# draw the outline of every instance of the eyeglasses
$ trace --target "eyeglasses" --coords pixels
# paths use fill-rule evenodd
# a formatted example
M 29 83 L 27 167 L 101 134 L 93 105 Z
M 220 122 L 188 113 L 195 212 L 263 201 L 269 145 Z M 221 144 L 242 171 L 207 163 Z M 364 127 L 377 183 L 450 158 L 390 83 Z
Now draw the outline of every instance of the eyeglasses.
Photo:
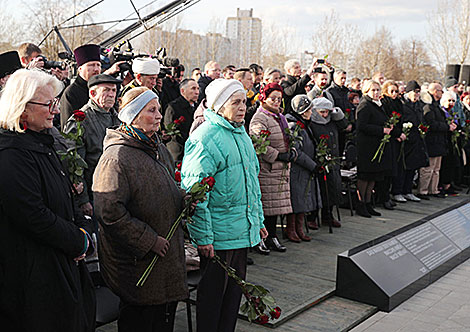
M 31 101 L 27 102 L 35 105 L 46 106 L 49 108 L 49 113 L 51 113 L 52 115 L 53 110 L 58 107 L 59 101 L 61 99 L 57 98 L 54 98 L 54 99 L 47 103 L 42 103 Z

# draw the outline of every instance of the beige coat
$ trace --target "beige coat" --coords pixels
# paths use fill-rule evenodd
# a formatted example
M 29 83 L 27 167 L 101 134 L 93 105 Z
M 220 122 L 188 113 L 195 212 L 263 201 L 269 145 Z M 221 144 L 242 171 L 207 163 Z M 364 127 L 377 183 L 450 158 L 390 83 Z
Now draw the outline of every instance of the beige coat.
M 270 142 L 267 153 L 259 157 L 260 167 L 259 179 L 262 195 L 262 200 L 264 215 L 269 216 L 282 215 L 292 213 L 290 194 L 289 178 L 290 174 L 290 164 L 277 160 L 278 153 L 283 153 L 288 151 L 279 123 L 275 118 L 263 112 L 258 109 L 251 120 L 249 130 L 250 135 L 259 135 L 261 130 L 267 130 L 272 133 L 268 138 Z

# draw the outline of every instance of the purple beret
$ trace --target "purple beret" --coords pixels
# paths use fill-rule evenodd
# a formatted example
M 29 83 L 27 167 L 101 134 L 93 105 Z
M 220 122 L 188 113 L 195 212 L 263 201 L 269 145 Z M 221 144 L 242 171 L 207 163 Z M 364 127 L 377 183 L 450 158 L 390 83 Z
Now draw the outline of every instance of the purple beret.
M 91 61 L 100 61 L 100 46 L 95 44 L 86 44 L 88 45 L 83 45 L 79 47 L 74 50 L 74 54 L 77 65 L 79 67 L 84 64 Z

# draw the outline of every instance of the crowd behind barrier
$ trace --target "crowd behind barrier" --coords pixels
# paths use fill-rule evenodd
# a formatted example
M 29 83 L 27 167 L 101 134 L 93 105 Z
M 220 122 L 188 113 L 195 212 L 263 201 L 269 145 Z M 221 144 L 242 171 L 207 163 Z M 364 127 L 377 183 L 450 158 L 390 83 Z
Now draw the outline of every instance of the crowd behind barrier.
M 0 55 L 0 325 L 12 331 L 39 331 L 45 325 L 48 331 L 94 331 L 96 318 L 95 273 L 119 299 L 118 331 L 172 331 L 177 303 L 188 298 L 186 262 L 199 266 L 201 277 L 197 293 L 197 331 L 235 331 L 242 290 L 212 258 L 222 259 L 244 279 L 247 264 L 256 264 L 256 256 L 247 254 L 252 250 L 266 256 L 273 250 L 289 255 L 283 239 L 297 243 L 310 241 L 321 224 L 333 228 L 341 227 L 338 207 L 353 205 L 358 219 L 383 215 L 399 204 L 419 204 L 423 200 L 441 200 L 470 186 L 470 168 L 467 161 L 470 151 L 470 92 L 465 83 L 448 76 L 442 82 L 392 81 L 379 72 L 368 78 L 349 78 L 346 72 L 323 59 L 315 59 L 309 68 L 302 69 L 298 60 L 289 59 L 281 70 L 250 63 L 240 68 L 211 61 L 184 76 L 184 64 L 165 69 L 158 59 L 139 57 L 124 71 L 120 61 L 102 72 L 99 45 L 82 45 L 74 51 L 78 77 L 69 77 L 67 69 L 41 56 L 41 48 L 27 42 L 14 51 Z M 198 184 L 211 187 L 205 199 L 188 202 Z M 147 267 L 157 261 L 143 285 L 135 285 Z M 188 219 L 187 228 L 173 223 L 183 215 Z M 347 187 L 341 172 L 348 172 Z

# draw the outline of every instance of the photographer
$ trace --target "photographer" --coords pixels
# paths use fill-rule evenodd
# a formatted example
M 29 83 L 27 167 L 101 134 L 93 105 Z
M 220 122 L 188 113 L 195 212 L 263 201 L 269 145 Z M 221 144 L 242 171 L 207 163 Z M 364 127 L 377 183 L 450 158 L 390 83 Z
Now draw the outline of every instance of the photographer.
M 168 104 L 176 99 L 180 96 L 180 91 L 179 87 L 181 74 L 182 71 L 184 74 L 184 68 L 179 62 L 178 58 L 170 58 L 166 57 L 168 58 L 164 58 L 162 64 L 167 68 L 162 72 L 166 73 L 166 77 L 163 78 L 163 82 L 162 91 L 160 95 L 161 110 L 163 111 L 167 109 Z M 161 115 L 164 116 L 164 113 Z
M 158 91 L 156 90 L 156 86 L 160 71 L 160 65 L 158 59 L 146 58 L 137 58 L 133 60 L 132 66 L 132 70 L 134 73 L 135 78 L 128 84 L 124 88 L 121 92 L 120 97 L 124 96 L 125 93 L 134 88 L 139 87 L 147 87 L 158 95 L 159 95 Z
M 18 47 L 18 52 L 22 66 L 27 69 L 39 68 L 40 69 L 49 70 L 52 75 L 53 75 L 61 81 L 67 78 L 67 76 L 64 72 L 66 68 L 65 64 L 62 62 L 53 61 L 49 61 L 42 53 L 40 48 L 34 44 L 30 43 L 23 43 Z

